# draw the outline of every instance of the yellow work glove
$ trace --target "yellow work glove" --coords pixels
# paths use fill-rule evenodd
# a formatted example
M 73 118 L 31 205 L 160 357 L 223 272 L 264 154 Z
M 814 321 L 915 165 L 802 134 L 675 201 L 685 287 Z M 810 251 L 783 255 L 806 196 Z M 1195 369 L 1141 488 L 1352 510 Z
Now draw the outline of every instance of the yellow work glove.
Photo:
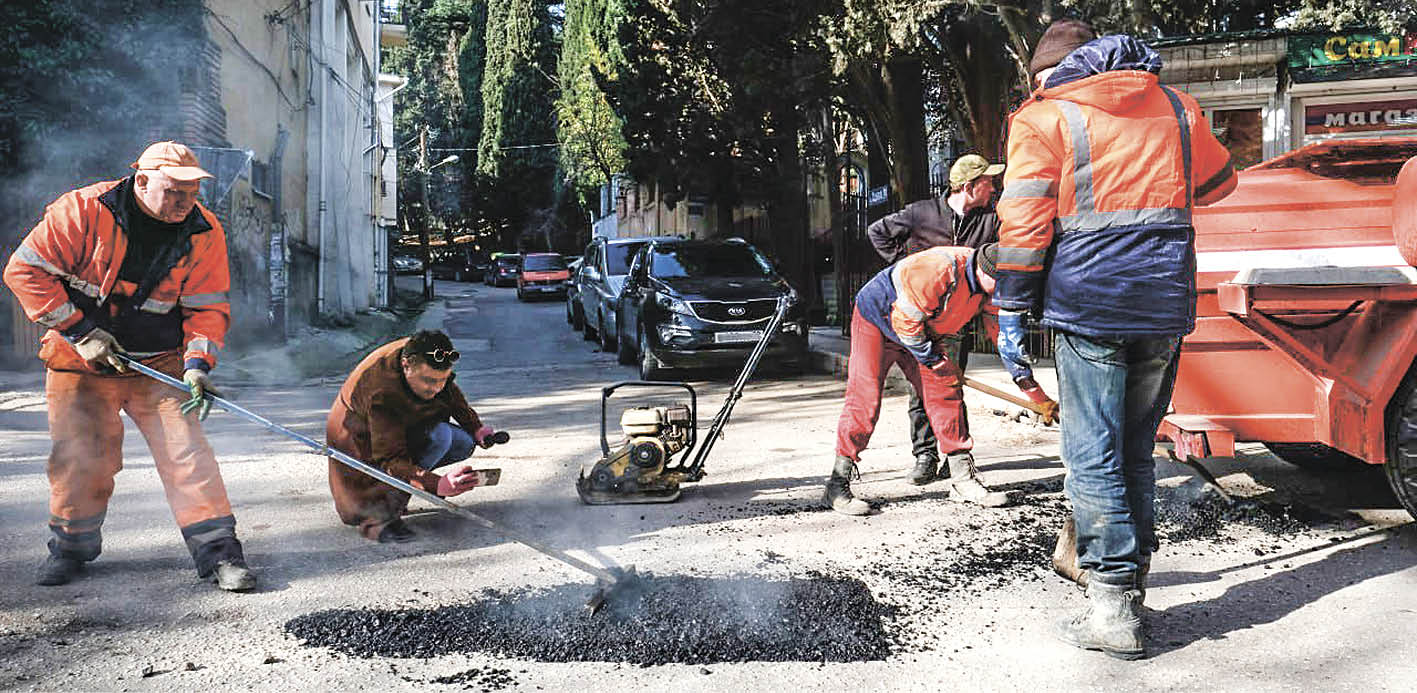
M 204 421 L 208 417 L 211 407 L 212 401 L 208 396 L 221 396 L 221 393 L 212 387 L 209 375 L 206 371 L 194 368 L 185 370 L 183 377 L 183 381 L 190 389 L 191 398 L 184 402 L 180 408 L 181 413 L 185 415 L 195 410 L 198 414 L 198 421 Z
M 102 366 L 109 366 L 120 372 L 126 372 L 127 368 L 116 355 L 124 351 L 113 336 L 102 328 L 95 328 L 74 343 L 74 348 L 83 359 L 91 364 Z

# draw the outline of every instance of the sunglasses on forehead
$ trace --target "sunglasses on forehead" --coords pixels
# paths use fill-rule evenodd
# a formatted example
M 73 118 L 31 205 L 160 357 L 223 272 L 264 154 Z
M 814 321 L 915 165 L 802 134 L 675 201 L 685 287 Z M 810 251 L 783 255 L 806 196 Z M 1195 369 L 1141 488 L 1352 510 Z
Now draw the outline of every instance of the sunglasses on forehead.
M 428 356 L 436 363 L 456 363 L 460 357 L 460 353 L 454 349 L 448 349 L 437 348 L 424 354 Z

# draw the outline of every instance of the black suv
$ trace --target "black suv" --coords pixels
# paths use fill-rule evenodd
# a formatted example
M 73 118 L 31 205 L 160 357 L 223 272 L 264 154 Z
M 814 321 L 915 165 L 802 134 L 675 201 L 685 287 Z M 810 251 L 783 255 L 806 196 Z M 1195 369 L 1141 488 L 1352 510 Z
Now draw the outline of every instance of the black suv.
M 598 341 L 602 349 L 608 352 L 616 349 L 618 320 L 617 309 L 620 293 L 628 274 L 630 265 L 636 253 L 653 238 L 628 238 L 614 239 L 596 238 L 586 249 L 581 267 L 572 277 L 574 288 L 568 295 L 568 316 L 575 330 L 583 330 L 586 341 Z
M 454 248 L 443 248 L 432 251 L 433 259 L 430 268 L 435 279 L 449 279 L 460 282 L 484 279 L 488 264 L 486 256 L 470 248 L 456 247 Z
M 788 296 L 793 303 L 764 355 L 764 365 L 788 366 L 800 371 L 807 357 L 807 324 L 795 291 L 775 270 L 772 264 L 750 244 L 736 239 L 724 241 L 682 240 L 652 240 L 636 254 L 619 300 L 618 357 L 623 365 L 639 364 L 641 379 L 652 380 L 662 376 L 665 369 L 710 366 L 735 366 L 742 363 L 776 309 L 778 297 Z

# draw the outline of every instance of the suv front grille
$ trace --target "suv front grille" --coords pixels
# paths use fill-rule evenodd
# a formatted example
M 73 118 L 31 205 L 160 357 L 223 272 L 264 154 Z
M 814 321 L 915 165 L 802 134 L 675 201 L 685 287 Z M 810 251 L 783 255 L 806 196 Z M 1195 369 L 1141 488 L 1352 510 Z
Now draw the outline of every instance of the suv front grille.
M 706 321 L 728 323 L 756 322 L 770 317 L 776 312 L 776 298 L 739 301 L 690 301 L 689 305 L 698 317 Z

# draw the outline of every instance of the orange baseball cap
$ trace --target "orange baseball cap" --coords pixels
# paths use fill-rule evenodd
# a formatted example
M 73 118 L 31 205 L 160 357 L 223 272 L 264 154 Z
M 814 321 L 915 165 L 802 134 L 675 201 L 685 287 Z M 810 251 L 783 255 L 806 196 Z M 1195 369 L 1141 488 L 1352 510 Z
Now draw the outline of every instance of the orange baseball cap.
M 130 167 L 140 170 L 157 170 L 177 181 L 193 181 L 208 178 L 215 178 L 212 174 L 201 168 L 197 156 L 188 146 L 172 141 L 162 141 L 150 145 Z

